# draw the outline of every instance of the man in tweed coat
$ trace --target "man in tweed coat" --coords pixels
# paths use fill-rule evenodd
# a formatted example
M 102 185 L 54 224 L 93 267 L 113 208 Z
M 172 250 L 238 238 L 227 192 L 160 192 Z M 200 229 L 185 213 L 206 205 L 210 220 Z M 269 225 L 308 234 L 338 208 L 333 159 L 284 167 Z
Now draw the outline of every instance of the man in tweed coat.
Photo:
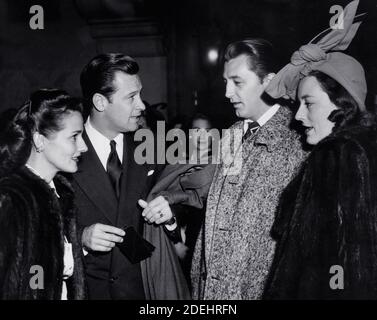
M 221 160 L 216 170 L 209 193 L 204 227 L 196 245 L 192 271 L 193 297 L 197 299 L 257 299 L 261 297 L 265 280 L 273 258 L 275 244 L 270 235 L 270 231 L 281 192 L 291 180 L 305 156 L 297 133 L 290 129 L 291 113 L 289 109 L 277 104 L 273 105 L 267 103 L 263 96 L 264 89 L 274 75 L 270 66 L 272 46 L 266 41 L 261 39 L 249 39 L 230 44 L 225 52 L 224 78 L 226 82 L 226 96 L 234 106 L 237 116 L 244 119 L 233 125 L 222 138 Z M 242 138 L 237 139 L 237 131 L 241 133 Z

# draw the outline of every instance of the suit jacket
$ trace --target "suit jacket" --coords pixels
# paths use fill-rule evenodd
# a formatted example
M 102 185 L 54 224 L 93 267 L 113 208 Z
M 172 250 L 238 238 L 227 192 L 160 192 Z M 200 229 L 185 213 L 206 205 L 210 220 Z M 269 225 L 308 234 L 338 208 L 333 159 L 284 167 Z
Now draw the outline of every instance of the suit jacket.
M 137 164 L 134 159 L 134 152 L 135 146 L 132 133 L 124 133 L 124 145 L 122 166 L 123 170 L 121 181 L 121 193 L 118 201 L 108 176 L 99 159 L 85 131 L 83 137 L 88 147 L 88 151 L 82 156 L 78 172 L 74 174 L 72 184 L 75 190 L 76 202 L 79 211 L 78 222 L 81 229 L 96 223 L 100 223 L 115 226 L 119 228 L 126 226 L 133 226 L 141 235 L 143 227 L 141 215 L 142 210 L 137 203 L 137 199 L 145 199 L 154 181 L 154 175 L 148 176 L 148 172 L 156 167 Z M 86 269 L 89 291 L 89 298 L 94 299 L 144 299 L 145 297 L 140 267 L 140 263 L 131 264 L 118 248 L 114 247 L 109 253 L 91 252 L 85 256 Z
M 68 299 L 85 299 L 86 295 L 81 241 L 77 238 L 76 219 L 76 209 L 73 204 L 74 193 L 67 180 L 59 174 L 55 176 L 54 182 L 59 198 L 46 182 L 25 167 L 22 167 L 11 174 L 0 179 L 0 299 L 21 300 L 60 300 L 62 295 L 64 260 L 64 235 L 72 245 L 74 264 L 73 275 L 66 281 L 67 285 Z M 39 266 L 43 268 L 44 289 L 33 289 L 30 285 L 30 281 L 35 272 L 29 272 L 32 266 Z
M 222 139 L 222 155 L 221 162 L 217 167 L 209 193 L 204 228 L 199 236 L 194 253 L 192 272 L 193 298 L 206 299 L 256 299 L 261 297 L 265 280 L 273 257 L 275 244 L 270 235 L 270 231 L 281 192 L 290 181 L 304 158 L 305 154 L 302 149 L 298 134 L 289 128 L 292 117 L 291 113 L 287 108 L 281 107 L 276 114 L 252 136 L 241 145 L 241 137 L 232 141 L 229 134 L 237 129 L 242 132 L 244 122 L 238 122 L 231 127 L 229 132 Z

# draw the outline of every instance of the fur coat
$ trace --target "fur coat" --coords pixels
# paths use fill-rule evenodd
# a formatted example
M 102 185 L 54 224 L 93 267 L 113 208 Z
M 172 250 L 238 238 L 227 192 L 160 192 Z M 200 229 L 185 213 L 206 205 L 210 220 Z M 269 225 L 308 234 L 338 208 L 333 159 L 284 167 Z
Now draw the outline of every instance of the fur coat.
M 72 245 L 74 260 L 74 272 L 67 282 L 68 299 L 85 299 L 85 292 L 81 244 L 77 236 L 76 226 L 75 209 L 73 205 L 73 192 L 68 182 L 62 177 L 58 175 L 54 178 L 54 183 L 60 198 L 58 198 L 48 184 L 25 167 L 21 167 L 18 171 L 0 179 L 0 299 L 24 300 L 45 299 L 52 299 L 61 300 L 63 277 L 64 234 Z M 31 278 L 37 273 L 30 268 L 34 265 L 41 266 L 43 270 L 43 289 L 32 289 L 30 283 Z
M 264 299 L 377 299 L 377 129 L 355 127 L 327 137 L 316 146 L 305 163 L 299 176 L 287 187 L 282 198 L 281 205 L 272 230 L 272 234 L 278 244 L 264 294 Z
M 221 161 L 216 169 L 208 197 L 204 225 L 199 235 L 195 248 L 192 264 L 191 275 L 194 299 L 217 300 L 248 300 L 261 298 L 268 271 L 273 259 L 275 244 L 269 233 L 274 220 L 275 213 L 281 193 L 297 172 L 306 155 L 302 148 L 299 135 L 289 127 L 292 119 L 291 111 L 282 105 L 274 116 L 263 125 L 255 135 L 250 137 L 241 146 L 241 139 L 243 131 L 243 121 L 235 123 L 224 135 L 221 142 Z M 230 138 L 234 132 L 234 139 Z M 237 131 L 239 136 L 237 140 Z

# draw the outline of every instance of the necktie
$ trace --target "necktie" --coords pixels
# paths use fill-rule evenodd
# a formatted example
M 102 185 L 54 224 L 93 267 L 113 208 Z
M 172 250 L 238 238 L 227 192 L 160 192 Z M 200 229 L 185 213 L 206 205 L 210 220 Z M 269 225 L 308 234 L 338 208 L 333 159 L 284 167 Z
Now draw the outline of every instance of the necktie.
M 242 139 L 242 143 L 257 132 L 260 127 L 260 125 L 255 121 L 248 123 L 248 128 L 244 135 L 243 135 Z
M 117 198 L 119 198 L 120 192 L 120 179 L 122 172 L 122 168 L 116 149 L 116 142 L 112 139 L 110 143 L 111 150 L 108 158 L 107 163 L 106 169 L 113 187 L 116 193 Z

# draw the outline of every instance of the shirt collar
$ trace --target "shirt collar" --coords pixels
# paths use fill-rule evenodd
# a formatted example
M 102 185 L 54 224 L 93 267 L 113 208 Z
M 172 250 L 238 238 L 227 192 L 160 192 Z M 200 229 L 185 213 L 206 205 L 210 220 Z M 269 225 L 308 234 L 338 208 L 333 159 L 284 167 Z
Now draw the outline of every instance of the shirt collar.
M 85 130 L 88 137 L 101 163 L 105 170 L 106 170 L 107 161 L 111 150 L 110 145 L 110 140 L 101 133 L 96 129 L 92 126 L 89 116 L 85 124 Z M 123 133 L 120 133 L 113 139 L 116 143 L 116 150 L 120 161 L 122 164 L 123 156 Z
M 90 118 L 89 116 L 85 124 L 85 129 L 88 136 L 94 139 L 90 139 L 92 142 L 92 140 L 96 141 L 101 144 L 105 144 L 108 145 L 110 144 L 110 140 L 101 133 L 96 129 L 95 129 L 91 123 Z M 124 134 L 120 133 L 113 139 L 117 144 L 118 145 L 123 144 L 123 135 Z
M 38 171 L 28 164 L 25 164 L 26 167 L 34 174 L 40 178 L 47 183 L 42 176 Z M 54 183 L 52 179 L 49 184 L 48 182 L 49 187 L 54 190 L 55 193 L 58 198 L 59 198 L 59 194 L 58 194 Z
M 268 108 L 268 109 L 257 121 L 258 123 L 261 127 L 267 123 L 276 113 L 279 110 L 280 106 L 279 104 L 276 104 L 272 106 Z M 248 123 L 249 123 L 254 121 L 250 119 L 245 119 L 244 121 L 244 125 L 243 130 L 244 128 L 244 133 L 247 131 L 248 127 Z

